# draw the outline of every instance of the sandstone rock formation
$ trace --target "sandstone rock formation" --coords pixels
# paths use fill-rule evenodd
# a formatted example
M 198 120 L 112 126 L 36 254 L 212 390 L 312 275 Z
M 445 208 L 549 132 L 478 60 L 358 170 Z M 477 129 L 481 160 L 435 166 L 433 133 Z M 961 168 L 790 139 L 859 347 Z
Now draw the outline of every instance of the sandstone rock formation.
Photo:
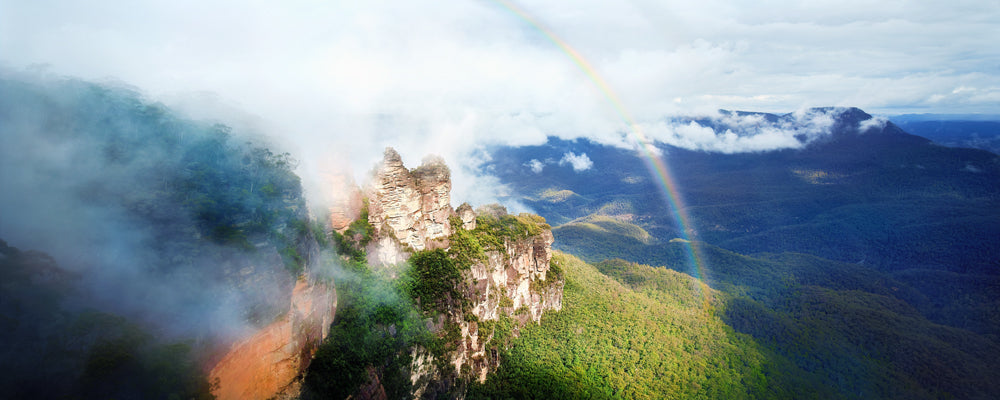
M 336 293 L 333 285 L 316 280 L 303 277 L 296 284 L 292 294 L 290 308 L 283 317 L 259 331 L 254 335 L 235 344 L 219 363 L 210 371 L 209 380 L 213 384 L 212 393 L 218 399 L 271 399 L 288 392 L 294 392 L 293 383 L 300 373 L 306 369 L 316 349 L 327 334 L 336 309 Z
M 481 382 L 485 381 L 487 374 L 497 367 L 498 361 L 495 356 L 487 353 L 488 346 L 496 333 L 479 330 L 480 321 L 493 321 L 503 316 L 512 318 L 518 323 L 513 327 L 517 329 L 529 321 L 539 322 L 544 311 L 551 310 L 561 310 L 564 281 L 555 277 L 548 277 L 552 255 L 551 246 L 554 240 L 550 230 L 545 229 L 538 235 L 514 241 L 505 241 L 505 251 L 487 251 L 487 262 L 474 264 L 467 275 L 472 284 L 466 294 L 472 301 L 471 312 L 477 317 L 472 322 L 463 317 L 458 323 L 462 333 L 460 343 L 451 361 L 457 371 L 461 371 L 464 365 L 468 364 L 474 377 Z
M 516 337 L 521 327 L 530 321 L 539 323 L 544 312 L 561 310 L 564 284 L 562 277 L 555 276 L 550 272 L 551 264 L 553 236 L 550 229 L 545 228 L 537 235 L 504 241 L 503 250 L 486 250 L 486 260 L 474 263 L 469 270 L 463 272 L 465 290 L 463 294 L 471 303 L 467 310 L 457 309 L 443 318 L 457 326 L 460 333 L 455 350 L 449 354 L 447 361 L 453 368 L 454 376 L 484 382 L 489 374 L 499 366 L 498 349 L 506 344 L 497 342 L 496 337 Z M 450 372 L 435 370 L 432 356 L 418 349 L 412 356 L 411 380 L 414 384 L 414 397 L 420 397 L 430 384 L 437 381 Z M 510 319 L 514 323 L 510 326 L 490 324 L 500 319 Z M 505 211 L 489 210 L 496 215 L 505 216 Z M 514 329 L 509 332 L 498 332 L 497 329 Z M 474 314 L 474 319 L 464 313 Z
M 273 321 L 250 335 L 229 344 L 224 356 L 210 368 L 209 377 L 213 395 L 218 399 L 265 399 L 298 396 L 297 380 L 308 366 L 316 350 L 328 333 L 336 311 L 337 297 L 333 282 L 318 276 L 320 253 L 319 243 L 309 234 L 299 238 L 295 245 L 297 254 L 302 255 L 305 271 L 296 278 L 288 273 L 276 248 L 267 244 L 258 245 L 254 252 L 271 256 L 262 258 L 264 264 L 257 267 L 249 265 L 238 271 L 236 279 L 247 282 L 238 286 L 244 291 L 257 291 L 267 287 L 273 289 L 260 294 L 270 298 L 271 307 L 260 313 L 259 318 L 266 322 Z M 260 280 L 281 281 L 268 286 Z
M 339 233 L 346 231 L 351 223 L 359 217 L 363 204 L 363 195 L 348 170 L 343 169 L 324 174 L 327 201 L 329 214 L 328 221 L 331 228 Z
M 472 207 L 468 203 L 464 203 L 456 209 L 456 213 L 462 223 L 462 229 L 473 231 L 476 227 L 476 215 Z
M 483 381 L 499 365 L 498 348 L 508 345 L 497 338 L 517 336 L 519 328 L 530 322 L 539 322 L 544 311 L 561 309 L 564 282 L 560 276 L 550 273 L 553 237 L 550 229 L 541 217 L 525 215 L 512 216 L 501 205 L 489 205 L 479 208 L 486 225 L 477 222 L 477 214 L 468 203 L 453 211 L 450 202 L 450 171 L 439 158 L 428 158 L 418 169 L 408 170 L 394 150 L 390 148 L 385 151 L 383 162 L 376 167 L 368 193 L 369 209 L 368 220 L 375 232 L 367 252 L 369 264 L 393 265 L 404 261 L 409 252 L 450 247 L 449 237 L 454 234 L 485 235 L 491 237 L 491 244 L 483 249 L 484 257 L 477 258 L 468 269 L 462 271 L 463 282 L 459 285 L 463 299 L 454 299 L 455 303 L 429 320 L 431 330 L 443 335 L 447 325 L 460 333 L 453 350 L 439 360 L 424 348 L 412 348 L 410 374 L 414 398 L 439 395 L 454 379 Z M 521 224 L 523 231 L 501 233 L 489 231 L 505 223 Z M 369 386 L 364 393 L 380 393 Z M 508 324 L 494 323 L 500 320 L 512 321 Z M 448 365 L 448 370 L 441 370 L 439 365 Z M 498 333 L 497 329 L 514 330 Z
M 369 223 L 374 227 L 377 238 L 393 237 L 401 244 L 417 251 L 427 248 L 448 248 L 447 237 L 453 232 L 449 220 L 453 212 L 450 202 L 451 181 L 449 169 L 439 157 L 425 159 L 422 165 L 413 171 L 408 170 L 403 164 L 399 154 L 391 148 L 386 148 L 384 155 L 384 160 L 376 169 L 371 187 L 368 191 L 369 201 Z M 383 262 L 383 260 L 368 260 L 372 262 Z
M 524 307 L 527 312 L 525 316 L 536 322 L 540 320 L 543 311 L 548 309 L 561 310 L 561 296 L 550 297 L 548 292 L 533 291 L 532 282 L 547 281 L 552 253 L 553 236 L 550 230 L 544 230 L 541 234 L 512 242 L 506 242 L 506 252 L 487 251 L 488 262 L 474 264 L 471 269 L 471 277 L 475 285 L 468 295 L 473 296 L 473 313 L 481 320 L 495 320 L 501 311 L 500 300 L 505 297 L 511 300 L 510 308 L 514 310 Z

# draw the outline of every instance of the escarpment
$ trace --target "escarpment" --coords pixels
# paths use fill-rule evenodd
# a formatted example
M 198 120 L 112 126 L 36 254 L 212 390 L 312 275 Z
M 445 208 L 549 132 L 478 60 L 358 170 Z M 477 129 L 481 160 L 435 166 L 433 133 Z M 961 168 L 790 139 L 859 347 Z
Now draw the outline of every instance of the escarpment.
M 539 323 L 545 311 L 561 309 L 564 282 L 560 272 L 551 267 L 553 235 L 542 217 L 527 214 L 511 215 L 500 205 L 487 206 L 476 212 L 468 203 L 453 209 L 450 203 L 450 171 L 439 158 L 427 158 L 419 168 L 408 170 L 397 153 L 389 147 L 373 175 L 373 181 L 368 191 L 368 221 L 374 232 L 368 254 L 368 263 L 386 265 L 399 264 L 409 256 L 436 251 L 444 251 L 460 277 L 449 292 L 436 299 L 427 294 L 414 296 L 414 301 L 421 305 L 431 331 L 443 345 L 445 351 L 429 352 L 419 347 L 411 350 L 410 378 L 414 397 L 450 391 L 457 382 L 482 381 L 499 365 L 499 353 L 527 322 Z M 416 257 L 411 268 L 420 269 L 422 257 Z M 420 279 L 437 279 L 432 276 Z
M 464 274 L 468 285 L 464 293 L 471 302 L 468 308 L 450 315 L 461 331 L 460 340 L 450 361 L 459 373 L 467 366 L 470 376 L 481 382 L 498 366 L 496 350 L 504 345 L 502 337 L 517 337 L 520 328 L 529 321 L 540 322 L 542 314 L 549 310 L 557 311 L 562 309 L 562 295 L 564 283 L 560 272 L 551 269 L 553 235 L 547 227 L 531 232 L 528 227 L 520 237 L 504 238 L 502 247 L 484 250 L 485 260 L 474 263 Z M 504 224 L 526 217 L 505 215 L 493 221 L 487 218 L 485 226 L 479 229 L 490 230 L 490 222 Z M 510 332 L 496 332 L 509 326 Z M 513 323 L 509 324 L 496 323 L 501 320 Z M 534 223 L 543 224 L 537 216 Z
M 298 395 L 298 380 L 309 365 L 316 350 L 328 333 L 336 311 L 337 295 L 334 285 L 326 279 L 317 276 L 315 269 L 320 253 L 312 236 L 308 236 L 299 249 L 308 256 L 307 270 L 300 275 L 289 292 L 271 294 L 277 296 L 284 296 L 288 299 L 287 308 L 271 323 L 232 344 L 227 352 L 209 371 L 209 381 L 212 385 L 212 394 L 218 399 L 264 399 L 294 397 Z
M 212 393 L 220 399 L 253 399 L 327 396 L 360 398 L 413 397 L 462 397 L 466 386 L 473 381 L 483 382 L 498 367 L 501 355 L 526 324 L 540 322 L 545 312 L 561 310 L 564 281 L 559 270 L 551 264 L 553 236 L 543 217 L 527 214 L 511 215 L 500 205 L 489 205 L 474 209 L 468 203 L 452 208 L 450 171 L 440 158 L 428 157 L 419 168 L 407 169 L 398 153 L 388 148 L 363 191 L 359 191 L 348 178 L 332 179 L 330 184 L 347 193 L 332 205 L 326 227 L 334 239 L 346 278 L 341 282 L 340 305 L 332 283 L 316 278 L 310 271 L 321 257 L 314 242 L 297 252 L 305 256 L 306 272 L 289 287 L 287 312 L 270 314 L 273 322 L 233 343 L 211 370 Z

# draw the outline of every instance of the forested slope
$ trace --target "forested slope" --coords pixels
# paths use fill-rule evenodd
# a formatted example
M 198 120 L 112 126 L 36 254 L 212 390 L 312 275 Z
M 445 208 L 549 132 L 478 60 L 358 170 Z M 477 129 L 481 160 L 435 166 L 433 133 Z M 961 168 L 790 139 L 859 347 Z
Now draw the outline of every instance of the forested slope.
M 292 171 L 295 161 L 287 154 L 278 154 L 223 125 L 189 120 L 127 87 L 54 77 L 3 73 L 0 77 L 0 228 L 4 280 L 0 291 L 4 349 L 0 385 L 3 393 L 13 397 L 154 398 L 207 396 L 209 385 L 203 373 L 218 347 L 270 322 L 287 310 L 292 286 L 318 251 L 309 227 L 299 179 Z
M 769 293 L 760 300 L 710 289 L 691 276 L 666 269 L 613 260 L 592 266 L 564 253 L 553 259 L 566 272 L 565 309 L 544 317 L 540 325 L 528 327 L 502 356 L 501 368 L 484 385 L 472 387 L 470 398 L 860 398 L 989 398 L 1000 389 L 994 377 L 1000 348 L 993 340 L 962 330 L 932 323 L 907 304 L 891 296 L 873 293 L 882 289 L 844 286 L 839 289 L 787 282 L 785 294 Z
M 555 247 L 596 265 L 600 271 L 629 284 L 655 281 L 660 267 L 690 275 L 719 293 L 715 310 L 727 328 L 745 336 L 767 361 L 768 391 L 754 392 L 753 397 L 838 398 L 989 398 L 997 396 L 1000 307 L 1000 156 L 982 150 L 941 147 L 856 109 L 819 109 L 835 118 L 830 130 L 795 149 L 727 154 L 684 149 L 657 143 L 660 158 L 673 174 L 672 188 L 663 187 L 640 154 L 583 140 L 567 141 L 551 138 L 545 145 L 497 148 L 484 170 L 499 175 L 515 196 L 554 223 Z M 760 128 L 796 129 L 787 114 L 736 113 L 760 118 Z M 586 154 L 593 166 L 582 171 L 548 161 L 567 154 Z M 721 134 L 747 134 L 745 126 L 728 126 L 723 119 L 695 121 Z M 686 226 L 681 226 L 674 207 L 682 207 Z M 543 160 L 544 169 L 531 168 L 531 160 Z M 652 265 L 656 268 L 638 267 L 630 262 Z

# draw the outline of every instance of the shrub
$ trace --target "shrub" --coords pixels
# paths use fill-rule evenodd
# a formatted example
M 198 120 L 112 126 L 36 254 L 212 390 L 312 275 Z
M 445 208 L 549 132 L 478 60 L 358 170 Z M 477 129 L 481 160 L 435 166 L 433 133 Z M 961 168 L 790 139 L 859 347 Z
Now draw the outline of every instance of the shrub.
M 410 288 L 412 298 L 419 300 L 422 309 L 426 312 L 434 310 L 445 310 L 450 306 L 453 300 L 459 298 L 457 287 L 462 277 L 459 269 L 455 262 L 443 249 L 417 251 L 410 260 L 412 267 L 409 273 L 412 280 Z
M 456 230 L 449 238 L 450 246 L 448 253 L 454 260 L 458 268 L 464 270 L 469 268 L 477 262 L 485 263 L 487 259 L 485 252 L 476 235 L 468 231 L 460 230 Z

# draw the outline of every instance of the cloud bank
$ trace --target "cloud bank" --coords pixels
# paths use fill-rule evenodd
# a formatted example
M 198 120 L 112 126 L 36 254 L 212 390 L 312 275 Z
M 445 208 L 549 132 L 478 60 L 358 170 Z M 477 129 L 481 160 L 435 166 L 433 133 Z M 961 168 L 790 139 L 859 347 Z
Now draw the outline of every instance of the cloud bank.
M 382 1 L 317 3 L 310 1 L 91 1 L 42 0 L 29 2 L 0 1 L 0 63 L 14 69 L 31 68 L 90 79 L 117 79 L 139 87 L 151 97 L 233 125 L 245 125 L 278 138 L 302 160 L 301 173 L 314 192 L 323 189 L 319 171 L 330 154 L 341 154 L 360 177 L 379 159 L 384 147 L 393 145 L 407 160 L 420 160 L 428 152 L 443 155 L 458 180 L 472 182 L 485 146 L 542 144 L 548 135 L 566 139 L 582 137 L 606 144 L 625 145 L 633 121 L 658 141 L 710 151 L 754 151 L 794 145 L 786 131 L 770 127 L 750 136 L 737 129 L 711 138 L 702 125 L 663 123 L 665 116 L 709 115 L 720 109 L 784 112 L 818 106 L 856 106 L 875 113 L 928 112 L 971 113 L 1000 110 L 1000 48 L 992 43 L 1000 34 L 1000 6 L 994 2 L 852 1 L 777 2 L 746 4 L 715 0 L 693 3 L 577 1 L 514 4 L 563 41 L 592 68 L 586 72 L 546 34 L 497 1 Z M 485 186 L 469 191 L 456 184 L 456 201 L 472 200 Z
M 844 112 L 844 108 L 827 108 L 823 109 L 805 109 L 779 116 L 759 113 L 744 113 L 721 111 L 695 118 L 676 118 L 644 126 L 644 132 L 648 139 L 665 144 L 686 149 L 730 154 L 745 152 L 758 152 L 803 147 L 807 144 L 830 133 L 837 115 Z M 864 131 L 871 127 L 880 126 L 885 123 L 884 119 L 872 118 L 861 122 L 858 128 Z

